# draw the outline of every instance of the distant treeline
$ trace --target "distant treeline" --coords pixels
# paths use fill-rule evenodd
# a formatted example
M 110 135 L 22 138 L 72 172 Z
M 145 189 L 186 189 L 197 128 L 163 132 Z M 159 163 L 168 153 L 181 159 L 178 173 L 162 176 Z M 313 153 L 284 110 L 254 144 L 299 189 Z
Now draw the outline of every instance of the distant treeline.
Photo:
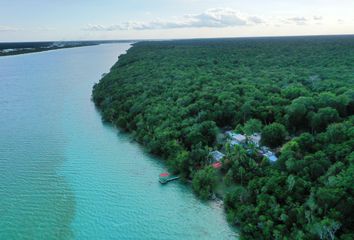
M 223 129 L 235 129 L 244 133 L 261 132 L 263 144 L 277 150 L 279 159 L 273 166 L 265 159 L 243 149 L 226 147 L 226 157 L 221 170 L 224 183 L 232 189 L 226 194 L 225 203 L 228 221 L 241 227 L 242 239 L 354 239 L 354 135 L 354 36 L 349 36 L 313 37 L 191 40 L 151 42 L 140 42 L 128 50 L 93 89 L 93 101 L 101 109 L 103 118 L 124 130 L 132 132 L 137 141 L 145 145 L 149 151 L 163 157 L 171 170 L 186 178 L 193 178 L 193 189 L 203 197 L 209 197 L 215 189 L 217 172 L 209 166 L 208 154 L 211 149 L 222 148 L 219 138 Z
M 113 43 L 130 42 L 132 41 L 118 40 L 108 40 L 104 41 L 58 41 L 36 42 L 6 42 L 0 43 L 0 56 L 10 55 L 14 55 L 26 53 L 43 51 L 50 50 L 65 48 L 77 47 L 82 46 L 88 46 L 102 44 Z

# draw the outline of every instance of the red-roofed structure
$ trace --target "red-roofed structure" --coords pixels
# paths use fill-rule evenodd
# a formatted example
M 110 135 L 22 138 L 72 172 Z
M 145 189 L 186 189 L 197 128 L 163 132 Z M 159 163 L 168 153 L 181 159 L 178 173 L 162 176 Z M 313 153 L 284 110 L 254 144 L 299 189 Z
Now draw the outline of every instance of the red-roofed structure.
M 220 168 L 221 168 L 222 164 L 221 162 L 216 162 L 212 164 L 213 168 L 217 169 Z
M 168 177 L 169 175 L 169 173 L 162 173 L 161 172 L 160 177 Z

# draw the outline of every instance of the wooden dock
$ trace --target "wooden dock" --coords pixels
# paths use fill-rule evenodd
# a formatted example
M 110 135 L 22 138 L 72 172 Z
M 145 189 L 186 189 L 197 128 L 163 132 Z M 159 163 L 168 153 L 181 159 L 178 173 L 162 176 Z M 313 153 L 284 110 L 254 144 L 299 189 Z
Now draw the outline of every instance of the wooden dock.
M 179 176 L 172 176 L 168 173 L 161 173 L 159 177 L 159 181 L 161 184 L 165 184 L 171 181 L 172 181 L 176 180 L 180 178 Z

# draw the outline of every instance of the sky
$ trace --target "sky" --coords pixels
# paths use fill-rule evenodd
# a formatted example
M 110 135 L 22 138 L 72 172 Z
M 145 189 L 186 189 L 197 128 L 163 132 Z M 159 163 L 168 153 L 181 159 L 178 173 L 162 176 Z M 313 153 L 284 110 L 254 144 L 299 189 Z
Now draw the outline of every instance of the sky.
M 347 34 L 354 34 L 354 0 L 122 0 L 0 0 L 0 42 L 25 41 L 38 41 L 95 40 L 126 39 L 168 39 L 191 38 L 231 37 L 272 36 Z

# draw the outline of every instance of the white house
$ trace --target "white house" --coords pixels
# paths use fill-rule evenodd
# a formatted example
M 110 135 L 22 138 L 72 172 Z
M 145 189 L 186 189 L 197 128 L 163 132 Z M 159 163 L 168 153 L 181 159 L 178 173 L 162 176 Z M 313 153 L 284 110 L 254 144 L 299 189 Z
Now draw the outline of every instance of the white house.
M 244 144 L 246 141 L 246 136 L 241 134 L 235 133 L 231 131 L 227 131 L 226 133 L 227 135 L 231 140 L 230 142 L 231 146 Z
M 249 139 L 251 142 L 252 143 L 256 146 L 259 147 L 260 145 L 261 135 L 259 133 L 256 133 L 252 134 L 249 138 Z
M 211 163 L 213 163 L 221 161 L 224 156 L 225 158 L 225 154 L 222 153 L 216 150 L 217 151 L 213 151 L 208 154 L 211 156 Z

